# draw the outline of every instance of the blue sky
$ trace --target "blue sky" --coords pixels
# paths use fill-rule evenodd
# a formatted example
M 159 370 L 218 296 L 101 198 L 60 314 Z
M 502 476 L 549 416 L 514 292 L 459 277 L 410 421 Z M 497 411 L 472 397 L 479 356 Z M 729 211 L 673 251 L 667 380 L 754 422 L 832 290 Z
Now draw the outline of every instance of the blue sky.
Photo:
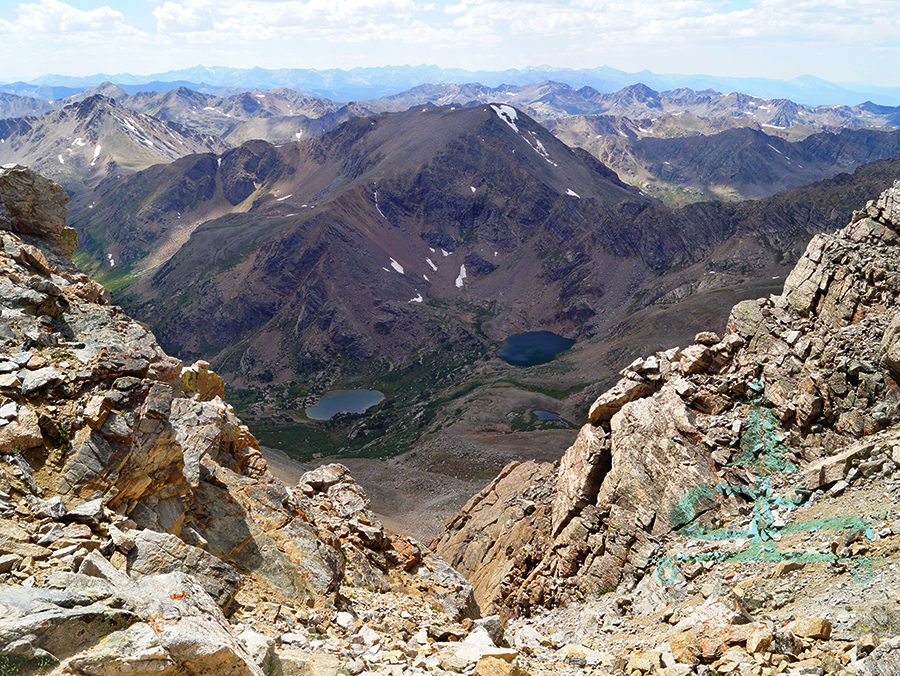
M 0 80 L 29 79 L 45 74 L 84 75 L 103 73 L 151 74 L 198 65 L 238 67 L 344 69 L 363 66 L 434 64 L 443 67 L 496 70 L 546 65 L 567 68 L 590 68 L 605 65 L 631 72 L 686 73 L 788 79 L 807 73 L 835 82 L 864 82 L 888 86 L 900 86 L 900 1 L 891 0 L 453 0 L 449 2 L 419 2 L 415 0 L 133 0 L 118 1 L 4 0 L 0 5 Z

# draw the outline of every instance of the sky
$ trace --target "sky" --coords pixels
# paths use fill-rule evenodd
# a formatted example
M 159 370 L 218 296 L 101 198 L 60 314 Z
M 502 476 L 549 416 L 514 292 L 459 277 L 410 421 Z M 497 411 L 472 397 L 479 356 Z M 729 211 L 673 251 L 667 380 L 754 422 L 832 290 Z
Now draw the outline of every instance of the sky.
M 419 2 L 415 0 L 159 0 L 80 1 L 42 0 L 23 2 L 0 0 L 0 81 L 29 80 L 46 74 L 83 75 L 128 73 L 146 75 L 202 65 L 209 66 L 318 69 L 427 64 L 472 71 L 545 66 L 580 69 L 608 66 L 625 71 L 790 79 L 807 73 L 833 82 L 856 82 L 900 86 L 900 0 L 452 0 L 448 2 Z

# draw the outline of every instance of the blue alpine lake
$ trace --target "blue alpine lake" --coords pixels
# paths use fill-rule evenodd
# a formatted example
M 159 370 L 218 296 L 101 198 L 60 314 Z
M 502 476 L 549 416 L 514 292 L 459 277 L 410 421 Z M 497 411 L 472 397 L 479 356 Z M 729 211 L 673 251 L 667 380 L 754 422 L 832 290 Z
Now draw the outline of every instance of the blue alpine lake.
M 570 348 L 576 342 L 548 331 L 537 331 L 518 334 L 508 337 L 497 354 L 502 359 L 513 366 L 533 366 L 547 363 L 553 360 L 557 354 Z
M 373 390 L 335 390 L 325 393 L 317 404 L 306 409 L 306 414 L 310 419 L 319 420 L 328 420 L 338 413 L 344 412 L 363 413 L 369 408 L 383 401 L 385 397 L 383 393 Z

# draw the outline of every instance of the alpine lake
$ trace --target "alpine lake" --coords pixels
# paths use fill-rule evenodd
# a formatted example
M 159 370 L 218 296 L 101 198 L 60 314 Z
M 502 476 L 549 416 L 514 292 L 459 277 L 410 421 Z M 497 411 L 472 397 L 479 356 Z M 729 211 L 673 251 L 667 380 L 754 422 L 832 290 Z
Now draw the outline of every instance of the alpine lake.
M 560 353 L 568 349 L 574 345 L 575 341 L 547 331 L 533 331 L 514 335 L 507 338 L 496 354 L 502 359 L 512 366 L 526 367 L 540 365 L 550 362 Z

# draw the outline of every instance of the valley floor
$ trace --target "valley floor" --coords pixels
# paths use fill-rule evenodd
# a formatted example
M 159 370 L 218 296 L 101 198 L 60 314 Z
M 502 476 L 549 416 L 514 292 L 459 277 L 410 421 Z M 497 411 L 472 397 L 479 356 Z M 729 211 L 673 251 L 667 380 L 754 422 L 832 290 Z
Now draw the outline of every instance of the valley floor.
M 478 434 L 441 437 L 420 445 L 410 453 L 387 460 L 348 457 L 344 455 L 318 460 L 314 463 L 301 463 L 279 450 L 266 447 L 260 447 L 272 473 L 289 486 L 296 485 L 303 472 L 336 461 L 347 466 L 358 483 L 365 489 L 372 510 L 388 529 L 408 535 L 422 542 L 428 542 L 440 533 L 446 519 L 461 509 L 469 499 L 487 485 L 507 463 L 514 461 L 554 462 L 559 460 L 571 442 L 571 430 L 549 430 L 524 434 Z

